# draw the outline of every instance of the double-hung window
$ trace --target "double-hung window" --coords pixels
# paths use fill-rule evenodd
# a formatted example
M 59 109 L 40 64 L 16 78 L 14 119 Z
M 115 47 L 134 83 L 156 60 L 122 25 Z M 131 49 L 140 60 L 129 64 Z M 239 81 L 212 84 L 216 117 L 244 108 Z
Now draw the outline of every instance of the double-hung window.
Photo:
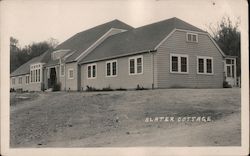
M 113 60 L 111 61 L 107 61 L 106 64 L 106 76 L 109 77 L 117 76 L 117 60 Z
M 129 75 L 142 74 L 143 72 L 143 57 L 141 56 L 137 56 L 129 58 Z
M 26 84 L 29 84 L 29 80 L 30 76 L 28 75 L 26 75 Z
M 74 79 L 74 70 L 75 69 L 72 68 L 68 69 L 68 79 Z
M 170 72 L 173 73 L 188 73 L 188 55 L 180 54 L 170 54 Z
M 97 73 L 96 75 L 97 69 L 97 65 L 95 64 L 89 64 L 91 65 L 87 65 L 87 78 L 89 79 L 96 78 L 96 77 Z
M 187 42 L 198 42 L 198 34 L 192 33 L 188 33 L 187 32 L 186 37 Z
M 213 58 L 211 57 L 202 56 L 198 56 L 197 59 L 197 73 L 200 74 L 213 74 Z
M 18 84 L 22 84 L 22 77 L 19 77 L 18 80 Z
M 15 78 L 13 76 L 12 81 L 12 85 L 15 85 Z

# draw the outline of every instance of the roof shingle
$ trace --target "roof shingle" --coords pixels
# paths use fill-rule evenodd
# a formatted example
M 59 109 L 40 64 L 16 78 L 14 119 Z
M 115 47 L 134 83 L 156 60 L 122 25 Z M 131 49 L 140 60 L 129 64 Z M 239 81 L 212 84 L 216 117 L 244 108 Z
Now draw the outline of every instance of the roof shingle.
M 169 19 L 155 23 L 144 26 L 134 29 L 121 33 L 111 36 L 108 38 L 98 46 L 90 53 L 79 62 L 81 63 L 85 63 L 98 60 L 111 58 L 117 56 L 123 56 L 123 55 L 152 50 L 174 29 L 184 29 L 193 31 L 204 32 L 206 32 L 179 19 L 174 17 L 174 18 Z

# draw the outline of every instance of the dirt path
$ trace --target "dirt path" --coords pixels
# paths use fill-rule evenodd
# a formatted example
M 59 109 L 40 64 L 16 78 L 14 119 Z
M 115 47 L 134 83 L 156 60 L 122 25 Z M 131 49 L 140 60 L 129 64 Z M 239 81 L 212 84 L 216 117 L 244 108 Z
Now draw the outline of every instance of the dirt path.
M 119 147 L 142 146 L 240 146 L 240 93 L 239 89 L 220 89 L 210 90 L 206 89 L 200 90 L 174 89 L 172 90 L 166 90 L 115 92 L 102 92 L 80 93 L 81 92 L 67 93 L 62 92 L 42 94 L 35 100 L 23 101 L 11 107 L 11 147 Z M 197 122 L 192 123 L 188 122 L 181 123 L 175 122 L 159 122 L 145 123 L 146 117 L 154 117 L 156 116 L 211 116 L 212 122 L 201 123 Z

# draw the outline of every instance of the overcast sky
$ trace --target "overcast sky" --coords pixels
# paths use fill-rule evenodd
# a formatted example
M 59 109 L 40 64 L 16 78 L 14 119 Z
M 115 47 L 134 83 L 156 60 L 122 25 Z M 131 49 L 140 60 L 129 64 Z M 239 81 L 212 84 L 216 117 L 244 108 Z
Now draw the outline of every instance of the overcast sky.
M 207 25 L 211 24 L 216 24 L 225 14 L 235 21 L 237 17 L 241 17 L 242 1 L 236 0 L 132 0 L 105 0 L 79 1 L 81 0 L 69 1 L 66 0 L 54 1 L 45 0 L 41 1 L 28 1 L 20 0 L 18 1 L 3 1 L 2 10 L 3 15 L 2 22 L 4 22 L 8 28 L 10 35 L 18 39 L 21 46 L 26 45 L 32 42 L 37 42 L 46 40 L 51 37 L 55 38 L 62 42 L 76 33 L 109 21 L 116 19 L 118 19 L 134 27 L 137 27 L 155 22 L 174 17 L 179 18 L 204 30 L 207 30 Z

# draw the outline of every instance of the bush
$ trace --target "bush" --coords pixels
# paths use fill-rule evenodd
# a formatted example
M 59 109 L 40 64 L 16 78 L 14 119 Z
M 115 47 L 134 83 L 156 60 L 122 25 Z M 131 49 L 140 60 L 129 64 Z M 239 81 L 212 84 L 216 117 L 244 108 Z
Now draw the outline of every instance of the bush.
M 60 91 L 61 89 L 61 85 L 62 84 L 58 83 L 54 85 L 53 86 L 52 91 Z
M 16 88 L 16 92 L 21 93 L 23 92 L 23 89 L 22 88 L 18 88 L 17 90 Z
M 110 86 L 107 87 L 103 88 L 102 87 L 102 91 L 112 91 L 114 90 L 110 88 Z
M 15 92 L 15 89 L 14 88 L 10 88 L 10 92 Z
M 227 81 L 223 81 L 223 88 L 232 88 L 232 87 Z
M 147 88 L 145 88 L 142 86 L 141 86 L 138 84 L 136 88 L 136 90 L 147 90 Z
M 87 87 L 86 91 L 99 91 L 99 90 L 93 87 L 87 85 L 86 87 Z
M 126 91 L 128 89 L 123 88 L 122 89 L 121 87 L 115 90 L 119 91 Z

